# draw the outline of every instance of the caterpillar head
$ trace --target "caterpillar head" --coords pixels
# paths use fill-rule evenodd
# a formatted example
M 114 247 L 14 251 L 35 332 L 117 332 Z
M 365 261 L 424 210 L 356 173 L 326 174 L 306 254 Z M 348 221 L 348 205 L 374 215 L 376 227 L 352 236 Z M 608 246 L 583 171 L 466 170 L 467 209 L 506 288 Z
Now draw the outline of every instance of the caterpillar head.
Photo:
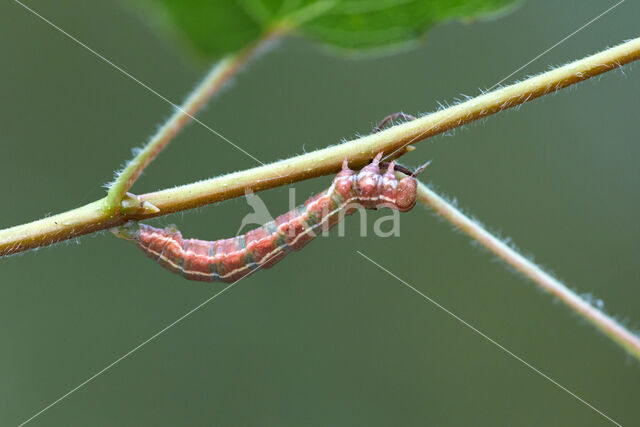
M 116 236 L 123 239 L 128 240 L 137 240 L 139 233 L 139 226 L 137 222 L 133 221 L 130 221 L 121 226 L 111 228 L 110 231 Z
M 396 190 L 396 205 L 397 209 L 401 212 L 405 212 L 410 210 L 414 207 L 416 203 L 417 193 L 417 180 L 412 176 L 401 178 L 401 180 L 398 183 Z
M 425 169 L 431 162 L 428 162 L 421 166 L 408 176 L 401 179 L 398 183 L 396 190 L 396 206 L 399 211 L 404 212 L 411 210 L 415 206 L 417 198 L 417 181 L 414 177 Z M 393 163 L 391 161 L 390 170 Z

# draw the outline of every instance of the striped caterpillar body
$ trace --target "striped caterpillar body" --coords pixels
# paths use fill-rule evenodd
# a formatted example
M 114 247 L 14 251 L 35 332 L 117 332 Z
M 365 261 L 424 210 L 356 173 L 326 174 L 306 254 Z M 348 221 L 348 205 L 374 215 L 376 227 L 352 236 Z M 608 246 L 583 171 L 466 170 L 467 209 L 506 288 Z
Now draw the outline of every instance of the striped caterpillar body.
M 417 183 L 414 177 L 424 166 L 408 176 L 398 180 L 394 170 L 407 171 L 391 162 L 382 174 L 380 168 L 381 152 L 373 161 L 358 172 L 349 169 L 346 158 L 341 169 L 328 189 L 310 198 L 293 210 L 260 227 L 233 238 L 210 241 L 183 238 L 180 232 L 173 226 L 162 229 L 139 223 L 131 222 L 112 230 L 118 237 L 133 241 L 151 258 L 158 261 L 165 268 L 190 280 L 234 282 L 260 268 L 270 268 L 293 250 L 299 250 L 316 237 L 318 229 L 328 230 L 339 222 L 343 216 L 355 212 L 357 208 L 376 209 L 383 206 L 403 212 L 412 209 L 416 202 Z

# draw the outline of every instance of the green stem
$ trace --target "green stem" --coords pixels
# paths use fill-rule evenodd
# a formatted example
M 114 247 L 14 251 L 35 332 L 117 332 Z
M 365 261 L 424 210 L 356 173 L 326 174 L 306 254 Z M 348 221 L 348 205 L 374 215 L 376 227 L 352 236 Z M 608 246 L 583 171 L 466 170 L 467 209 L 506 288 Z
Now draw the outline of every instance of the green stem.
M 122 224 L 129 220 L 140 220 L 198 207 L 211 203 L 240 196 L 248 189 L 254 192 L 336 172 L 340 169 L 343 159 L 348 158 L 351 167 L 356 168 L 365 165 L 377 152 L 383 152 L 393 158 L 404 153 L 409 144 L 521 104 L 546 94 L 552 93 L 576 83 L 617 68 L 640 58 L 640 37 L 523 81 L 482 95 L 459 104 L 377 133 L 313 152 L 259 167 L 136 197 L 132 196 L 125 197 L 127 208 L 121 216 L 112 216 L 104 210 L 105 198 L 77 209 L 0 231 L 0 256 L 28 250 Z
M 640 338 L 628 330 L 604 313 L 579 296 L 558 280 L 546 272 L 530 260 L 520 254 L 501 240 L 491 234 L 479 224 L 454 207 L 443 198 L 423 184 L 419 182 L 418 191 L 418 200 L 482 245 L 498 257 L 535 283 L 543 290 L 550 293 L 557 298 L 573 311 L 588 321 L 607 336 L 633 355 L 636 359 L 640 360 Z
M 200 123 L 194 116 L 212 96 L 216 94 L 255 54 L 266 41 L 274 38 L 279 31 L 268 32 L 264 37 L 240 51 L 224 58 L 217 63 L 187 98 L 181 106 L 174 105 L 175 111 L 167 121 L 161 126 L 144 147 L 127 164 L 123 170 L 119 172 L 115 180 L 110 186 L 104 204 L 104 210 L 110 216 L 121 214 L 121 203 L 127 192 L 132 186 L 142 172 L 169 143 L 174 137 L 189 121 L 193 119 Z

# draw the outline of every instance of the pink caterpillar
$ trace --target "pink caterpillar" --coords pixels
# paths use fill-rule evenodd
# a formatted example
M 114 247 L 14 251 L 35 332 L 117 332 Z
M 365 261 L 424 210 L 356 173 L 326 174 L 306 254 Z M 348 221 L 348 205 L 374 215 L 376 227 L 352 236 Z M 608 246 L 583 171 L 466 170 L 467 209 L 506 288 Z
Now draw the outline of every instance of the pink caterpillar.
M 160 229 L 144 224 L 130 222 L 111 231 L 119 237 L 136 242 L 143 252 L 169 270 L 191 280 L 233 282 L 260 268 L 270 268 L 293 250 L 299 250 L 316 237 L 318 229 L 328 230 L 338 223 L 343 216 L 353 213 L 357 208 L 376 209 L 382 206 L 404 212 L 413 208 L 416 202 L 417 183 L 414 176 L 425 168 L 426 164 L 413 173 L 393 162 L 381 164 L 387 171 L 380 172 L 382 153 L 378 153 L 371 163 L 358 172 L 349 169 L 345 158 L 342 171 L 334 178 L 331 186 L 326 190 L 313 196 L 296 208 L 259 227 L 244 234 L 231 238 L 212 241 L 193 239 L 184 239 L 175 226 Z M 410 176 L 398 180 L 395 173 L 396 169 Z
M 293 250 L 299 250 L 316 237 L 318 229 L 328 230 L 337 224 L 344 216 L 355 212 L 357 208 L 374 209 L 385 206 L 403 212 L 413 209 L 416 202 L 417 183 L 414 177 L 430 163 L 425 164 L 412 173 L 393 161 L 389 163 L 381 162 L 383 153 L 379 153 L 371 163 L 358 172 L 348 169 L 348 161 L 344 160 L 342 170 L 333 180 L 332 185 L 326 190 L 308 199 L 305 203 L 269 222 L 243 235 L 214 241 L 206 241 L 195 239 L 184 239 L 175 226 L 160 229 L 133 221 L 112 230 L 116 236 L 135 242 L 151 258 L 158 261 L 165 268 L 190 280 L 234 282 L 261 268 L 270 268 Z M 416 118 L 401 112 L 386 117 L 374 128 L 373 133 L 380 131 L 386 124 L 398 117 L 411 121 Z M 395 170 L 409 175 L 398 181 Z M 380 166 L 387 169 L 381 174 Z

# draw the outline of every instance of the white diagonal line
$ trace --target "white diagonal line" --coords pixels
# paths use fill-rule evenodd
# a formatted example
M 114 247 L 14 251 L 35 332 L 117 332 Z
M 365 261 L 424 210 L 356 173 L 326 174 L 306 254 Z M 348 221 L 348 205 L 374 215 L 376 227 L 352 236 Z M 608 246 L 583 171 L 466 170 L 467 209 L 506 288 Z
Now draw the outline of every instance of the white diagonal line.
M 111 363 L 84 381 L 61 396 L 26 420 L 19 424 L 20 427 L 26 424 L 43 413 L 85 385 L 90 382 L 139 349 L 193 313 L 235 285 L 241 280 L 248 276 L 248 274 L 227 286 L 192 309 L 135 347 L 127 352 Z
M 102 60 L 149 91 L 169 104 L 173 107 L 178 110 L 228 143 L 254 160 L 264 166 L 264 163 L 242 148 L 218 132 L 189 113 L 180 106 L 176 104 L 140 80 L 93 49 L 46 18 L 18 0 L 13 1 L 18 4 L 48 24 Z
M 612 6 L 577 29 L 573 32 L 562 39 L 538 55 L 505 77 L 488 89 L 490 91 L 494 88 L 499 85 L 507 79 L 515 74 L 550 51 L 567 40 L 568 39 L 588 26 L 609 12 L 624 2 L 626 0 L 621 0 Z
M 538 369 L 478 329 L 467 322 L 463 319 L 422 292 L 388 270 L 361 252 L 355 251 L 360 255 L 375 265 L 430 302 L 472 330 L 505 352 L 538 374 L 556 386 L 581 402 L 617 426 L 621 427 L 623 426 L 595 407 Z
M 21 423 L 18 427 L 21 427 L 26 424 L 64 399 L 118 363 L 142 347 L 180 322 L 238 283 L 242 280 L 260 270 L 262 266 L 278 255 L 274 254 L 256 268 L 234 282 L 228 285 L 221 290 L 190 310 L 186 313 L 160 330 L 114 361 L 66 393 Z
M 553 45 L 532 59 L 522 66 L 506 76 L 483 93 L 489 92 L 499 85 L 507 79 L 515 74 L 550 51 L 565 41 L 615 8 L 624 2 L 626 0 L 620 0 L 620 1 L 586 23 L 564 38 Z M 384 159 L 388 159 L 395 154 L 418 139 L 432 129 L 434 127 L 427 129 L 411 139 L 400 147 L 395 150 L 391 153 L 384 157 Z

